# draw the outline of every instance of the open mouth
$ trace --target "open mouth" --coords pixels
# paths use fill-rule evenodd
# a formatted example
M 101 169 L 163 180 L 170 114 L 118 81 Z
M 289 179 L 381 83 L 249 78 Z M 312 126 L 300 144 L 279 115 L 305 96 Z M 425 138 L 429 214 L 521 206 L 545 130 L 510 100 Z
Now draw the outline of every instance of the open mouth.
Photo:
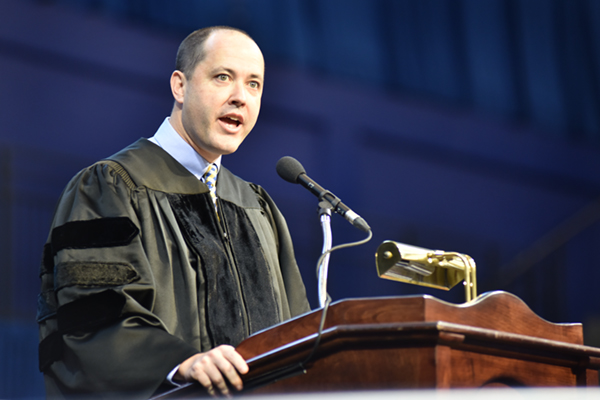
M 236 117 L 232 116 L 225 116 L 218 119 L 224 123 L 233 127 L 238 127 L 240 124 L 241 126 L 241 121 Z

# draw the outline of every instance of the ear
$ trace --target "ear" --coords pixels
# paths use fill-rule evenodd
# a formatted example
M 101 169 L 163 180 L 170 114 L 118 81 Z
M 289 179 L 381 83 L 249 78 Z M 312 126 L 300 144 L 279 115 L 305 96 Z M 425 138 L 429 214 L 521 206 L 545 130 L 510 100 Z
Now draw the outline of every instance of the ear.
M 186 80 L 184 73 L 180 71 L 175 70 L 172 74 L 170 81 L 172 93 L 174 98 L 176 102 L 182 104 L 184 101 L 185 94 Z

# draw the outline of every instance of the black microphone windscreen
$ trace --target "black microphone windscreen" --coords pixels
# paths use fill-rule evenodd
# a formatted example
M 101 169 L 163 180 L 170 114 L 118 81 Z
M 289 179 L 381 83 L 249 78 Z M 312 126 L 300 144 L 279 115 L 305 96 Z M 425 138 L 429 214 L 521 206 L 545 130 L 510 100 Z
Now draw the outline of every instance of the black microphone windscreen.
M 298 183 L 297 180 L 298 176 L 306 173 L 301 163 L 292 157 L 288 156 L 284 156 L 278 161 L 276 165 L 276 170 L 280 177 L 289 182 L 294 183 Z

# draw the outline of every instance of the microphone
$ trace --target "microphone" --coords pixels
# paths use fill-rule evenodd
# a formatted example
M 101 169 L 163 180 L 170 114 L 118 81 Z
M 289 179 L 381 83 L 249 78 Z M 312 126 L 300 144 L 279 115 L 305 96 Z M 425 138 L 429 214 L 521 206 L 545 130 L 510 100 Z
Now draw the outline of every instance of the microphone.
M 289 156 L 285 156 L 280 159 L 276 165 L 277 172 L 281 178 L 291 183 L 300 184 L 306 188 L 321 200 L 327 200 L 332 206 L 334 211 L 342 216 L 353 225 L 362 231 L 369 232 L 371 229 L 365 220 L 339 200 L 339 198 L 329 191 L 325 189 L 309 177 L 307 176 L 304 168 L 299 161 Z

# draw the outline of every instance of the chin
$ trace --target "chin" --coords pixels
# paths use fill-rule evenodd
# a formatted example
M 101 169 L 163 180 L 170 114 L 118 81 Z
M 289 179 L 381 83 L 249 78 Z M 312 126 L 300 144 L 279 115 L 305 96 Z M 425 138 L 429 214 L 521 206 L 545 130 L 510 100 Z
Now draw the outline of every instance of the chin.
M 236 152 L 242 143 L 243 142 L 240 142 L 236 143 L 231 143 L 225 146 L 223 146 L 219 149 L 222 155 L 230 154 Z
M 235 152 L 236 152 L 239 147 L 239 145 L 234 147 L 228 146 L 230 147 L 217 149 L 216 150 L 215 152 L 218 154 L 225 155 L 229 155 Z

